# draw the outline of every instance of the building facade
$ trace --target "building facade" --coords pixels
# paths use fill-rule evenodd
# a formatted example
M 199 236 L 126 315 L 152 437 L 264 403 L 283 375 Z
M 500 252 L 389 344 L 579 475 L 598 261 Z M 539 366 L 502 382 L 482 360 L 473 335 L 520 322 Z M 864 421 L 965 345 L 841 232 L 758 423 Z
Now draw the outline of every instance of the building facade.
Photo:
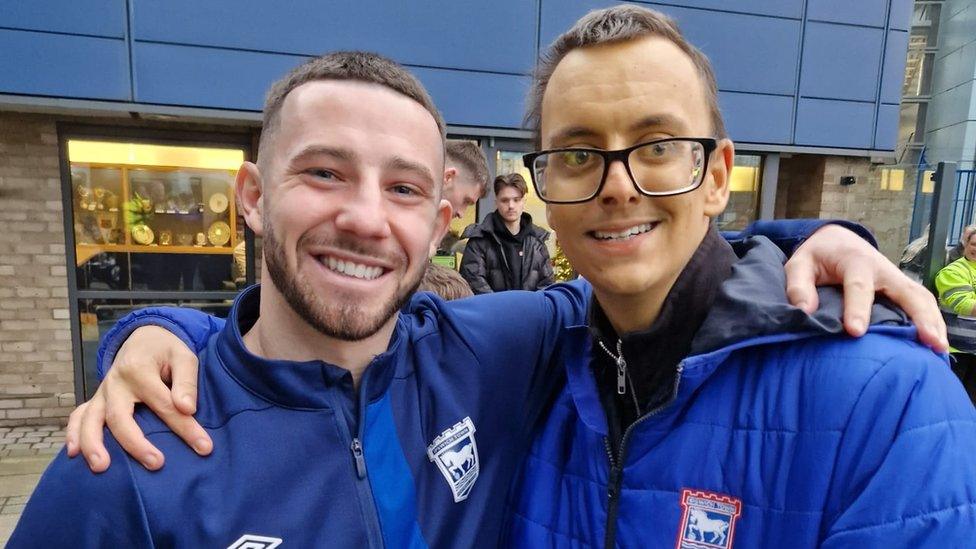
M 94 352 L 107 327 L 132 308 L 152 303 L 174 303 L 220 313 L 239 288 L 254 281 L 258 244 L 236 214 L 232 184 L 234 167 L 255 154 L 264 92 L 271 83 L 307 57 L 335 49 L 362 49 L 380 52 L 407 66 L 422 80 L 445 115 L 451 137 L 477 140 L 486 152 L 492 174 L 521 170 L 520 155 L 532 148 L 532 133 L 523 128 L 522 115 L 532 67 L 540 51 L 583 13 L 609 4 L 590 0 L 435 0 L 419 3 L 372 0 L 324 3 L 306 0 L 283 3 L 230 1 L 61 0 L 46 2 L 13 1 L 0 6 L 0 425 L 62 421 L 76 400 L 94 392 Z M 675 0 L 641 3 L 670 14 L 715 64 L 724 116 L 738 150 L 730 205 L 719 226 L 738 229 L 755 219 L 785 217 L 843 217 L 864 223 L 877 233 L 883 252 L 895 258 L 908 239 L 916 185 L 912 176 L 897 170 L 906 57 L 916 8 L 910 0 Z M 490 212 L 493 206 L 489 196 L 456 229 Z M 538 222 L 545 219 L 541 202 L 530 196 L 527 209 Z

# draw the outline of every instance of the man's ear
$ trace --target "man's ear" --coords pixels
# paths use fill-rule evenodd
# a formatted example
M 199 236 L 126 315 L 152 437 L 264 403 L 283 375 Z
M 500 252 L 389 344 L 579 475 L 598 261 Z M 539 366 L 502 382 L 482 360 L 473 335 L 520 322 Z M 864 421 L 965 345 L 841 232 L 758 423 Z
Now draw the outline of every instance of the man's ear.
M 730 139 L 720 139 L 717 148 L 712 154 L 709 164 L 705 184 L 705 200 L 704 211 L 705 215 L 711 218 L 717 217 L 725 210 L 729 197 L 730 190 L 729 186 L 734 160 L 734 145 Z
M 451 189 L 456 181 L 457 173 L 457 169 L 453 167 L 447 167 L 444 171 L 444 180 L 443 191 L 445 192 Z
M 429 250 L 429 257 L 432 257 L 436 252 L 449 227 L 453 212 L 453 208 L 448 200 L 442 199 L 440 203 L 436 214 L 435 223 Z
M 254 163 L 245 161 L 238 171 L 235 183 L 236 195 L 241 213 L 246 223 L 256 235 L 263 236 L 264 202 L 264 193 L 262 177 L 258 166 Z

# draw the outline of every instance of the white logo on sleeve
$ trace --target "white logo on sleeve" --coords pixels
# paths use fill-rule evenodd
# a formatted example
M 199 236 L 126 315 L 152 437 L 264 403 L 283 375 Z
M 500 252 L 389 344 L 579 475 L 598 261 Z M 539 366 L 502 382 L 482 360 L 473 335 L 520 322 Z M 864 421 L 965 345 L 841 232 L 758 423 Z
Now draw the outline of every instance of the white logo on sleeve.
M 466 499 L 478 477 L 479 471 L 479 460 L 476 442 L 474 436 L 475 428 L 469 416 L 437 436 L 427 448 L 429 460 L 435 463 L 451 488 L 455 502 L 460 502 Z
M 245 534 L 230 545 L 226 549 L 273 549 L 279 546 L 284 541 L 280 538 L 261 536 L 249 534 Z

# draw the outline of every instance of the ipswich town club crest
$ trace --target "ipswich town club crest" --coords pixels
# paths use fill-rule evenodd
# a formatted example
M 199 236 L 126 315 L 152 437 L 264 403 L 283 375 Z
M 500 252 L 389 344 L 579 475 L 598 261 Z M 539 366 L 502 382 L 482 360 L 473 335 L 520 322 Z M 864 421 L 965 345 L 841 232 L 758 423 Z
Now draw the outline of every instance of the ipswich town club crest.
M 427 451 L 429 460 L 435 463 L 451 488 L 456 503 L 466 499 L 478 477 L 479 471 L 479 460 L 476 442 L 474 436 L 475 428 L 469 416 L 443 432 L 428 446 Z
M 727 495 L 699 490 L 684 489 L 682 493 L 681 504 L 683 511 L 676 549 L 728 549 L 732 547 L 736 521 L 741 513 L 741 500 Z

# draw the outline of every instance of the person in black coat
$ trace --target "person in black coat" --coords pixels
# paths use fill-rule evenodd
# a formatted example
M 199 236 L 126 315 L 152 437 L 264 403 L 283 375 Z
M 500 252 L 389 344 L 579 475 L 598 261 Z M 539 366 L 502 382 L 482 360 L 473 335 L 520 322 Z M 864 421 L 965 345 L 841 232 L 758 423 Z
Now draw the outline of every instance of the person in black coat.
M 549 233 L 533 224 L 531 216 L 523 212 L 527 185 L 523 177 L 515 173 L 497 177 L 493 183 L 497 209 L 491 213 L 479 224 L 472 224 L 465 229 L 461 237 L 469 239 L 461 263 L 460 272 L 475 294 L 480 294 L 514 289 L 535 291 L 554 283 L 553 270 L 546 242 L 549 237 Z

